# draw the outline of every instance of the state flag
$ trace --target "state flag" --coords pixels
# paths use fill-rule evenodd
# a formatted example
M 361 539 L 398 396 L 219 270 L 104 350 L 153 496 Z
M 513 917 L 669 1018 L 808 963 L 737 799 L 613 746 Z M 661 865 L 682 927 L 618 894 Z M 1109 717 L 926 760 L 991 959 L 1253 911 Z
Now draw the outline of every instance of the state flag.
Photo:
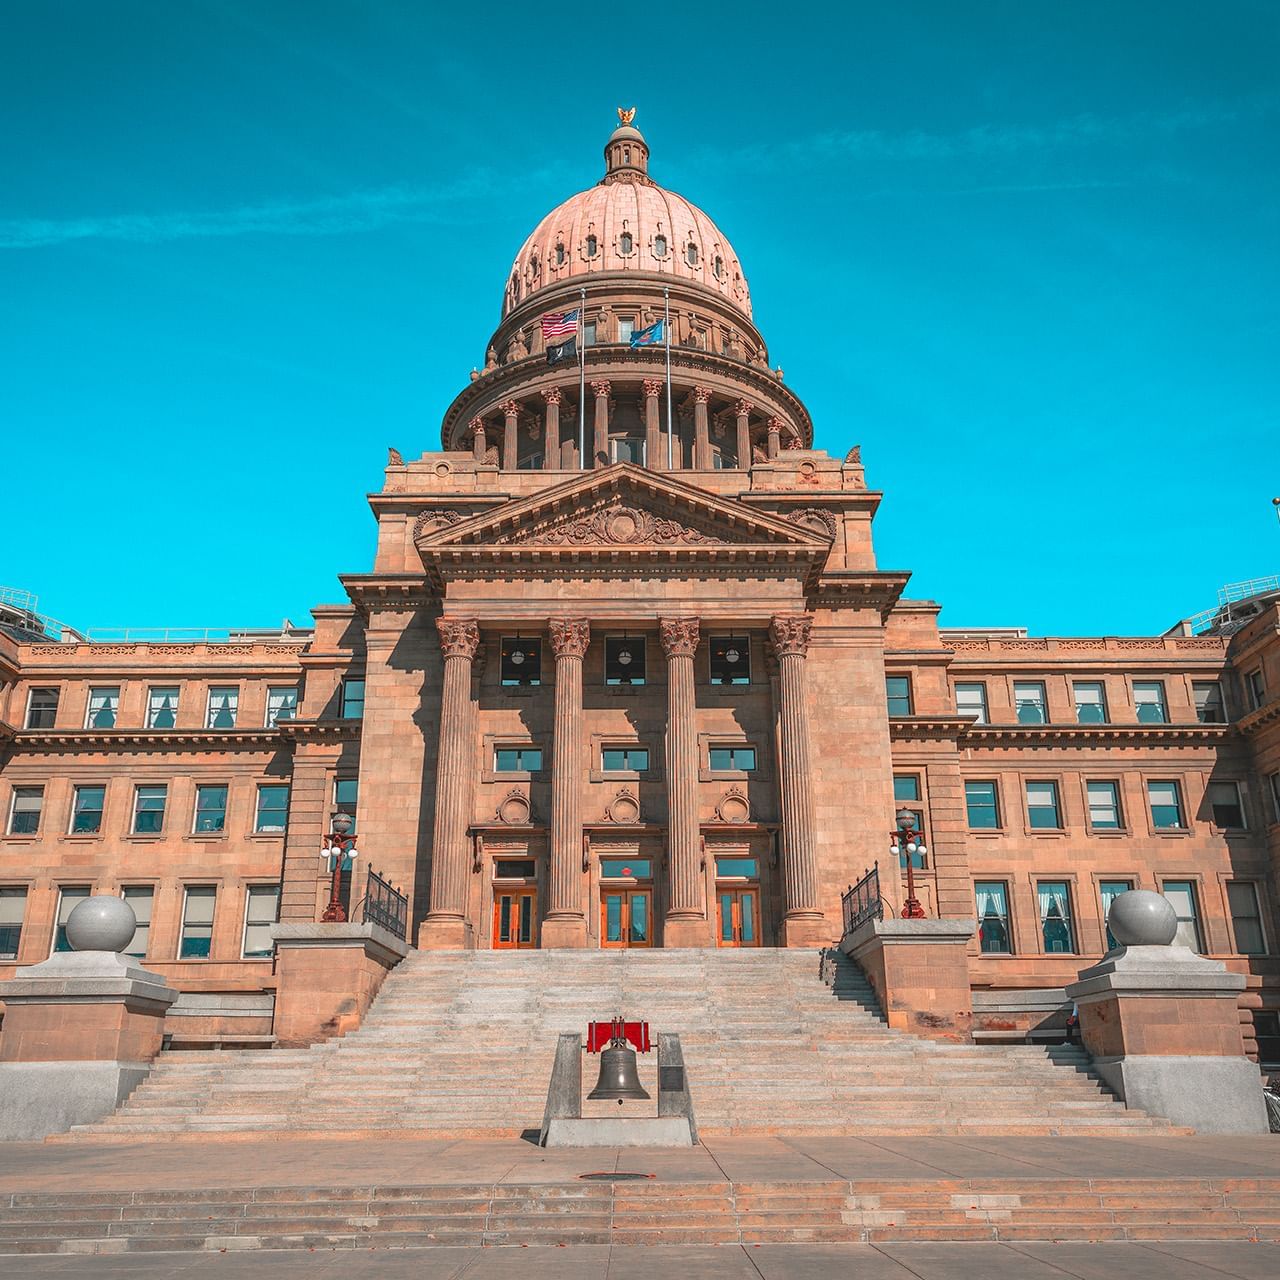
M 659 320 L 645 328 L 633 334 L 630 340 L 630 348 L 636 348 L 662 344 L 665 340 L 664 328 L 665 320 Z

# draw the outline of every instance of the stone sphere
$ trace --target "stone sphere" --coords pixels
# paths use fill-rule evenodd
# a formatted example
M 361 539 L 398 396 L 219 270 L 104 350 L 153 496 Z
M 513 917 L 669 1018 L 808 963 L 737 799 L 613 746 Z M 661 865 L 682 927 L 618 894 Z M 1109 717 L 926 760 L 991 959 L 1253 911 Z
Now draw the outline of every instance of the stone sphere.
M 1172 904 L 1161 894 L 1146 890 L 1131 890 L 1119 894 L 1112 902 L 1108 911 L 1107 922 L 1113 936 L 1122 946 L 1167 945 L 1173 941 L 1177 930 L 1177 918 Z
M 123 898 L 107 895 L 97 895 L 84 900 L 71 911 L 66 924 L 66 934 L 71 947 L 77 951 L 96 951 L 121 952 L 131 943 L 136 927 L 136 916 L 131 906 Z

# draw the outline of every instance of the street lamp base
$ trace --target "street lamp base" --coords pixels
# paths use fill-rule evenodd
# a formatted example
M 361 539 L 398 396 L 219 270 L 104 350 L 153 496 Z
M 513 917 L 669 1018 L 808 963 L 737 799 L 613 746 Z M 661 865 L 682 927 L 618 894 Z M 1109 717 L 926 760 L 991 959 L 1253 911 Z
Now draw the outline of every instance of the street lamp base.
M 927 917 L 925 911 L 919 900 L 910 895 L 905 901 L 901 914 L 901 918 L 908 919 L 923 919 Z

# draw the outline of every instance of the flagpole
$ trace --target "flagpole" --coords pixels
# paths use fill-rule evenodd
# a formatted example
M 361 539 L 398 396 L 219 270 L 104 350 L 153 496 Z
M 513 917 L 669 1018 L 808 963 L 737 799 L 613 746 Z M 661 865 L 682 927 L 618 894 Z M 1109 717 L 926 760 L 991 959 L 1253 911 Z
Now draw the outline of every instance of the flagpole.
M 584 285 L 580 290 L 579 327 L 580 395 L 579 430 L 578 434 L 580 469 L 586 469 L 585 448 L 585 306 L 586 290 Z
M 667 471 L 673 470 L 672 400 L 671 379 L 671 365 L 669 287 L 664 286 L 664 332 L 666 351 L 667 457 Z

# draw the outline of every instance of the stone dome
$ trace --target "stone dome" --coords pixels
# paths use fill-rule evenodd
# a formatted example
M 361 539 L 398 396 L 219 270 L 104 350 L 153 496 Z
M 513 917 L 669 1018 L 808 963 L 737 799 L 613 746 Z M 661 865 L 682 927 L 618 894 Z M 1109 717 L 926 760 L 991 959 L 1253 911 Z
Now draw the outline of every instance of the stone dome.
M 622 122 L 605 146 L 606 172 L 600 183 L 569 198 L 543 218 L 523 244 L 507 278 L 502 313 L 504 317 L 544 288 L 609 272 L 641 274 L 700 286 L 718 295 L 749 319 L 751 315 L 749 287 L 737 254 L 723 233 L 703 211 L 681 196 L 657 185 L 647 176 L 648 147 L 640 131 L 630 123 L 632 114 L 619 111 Z

